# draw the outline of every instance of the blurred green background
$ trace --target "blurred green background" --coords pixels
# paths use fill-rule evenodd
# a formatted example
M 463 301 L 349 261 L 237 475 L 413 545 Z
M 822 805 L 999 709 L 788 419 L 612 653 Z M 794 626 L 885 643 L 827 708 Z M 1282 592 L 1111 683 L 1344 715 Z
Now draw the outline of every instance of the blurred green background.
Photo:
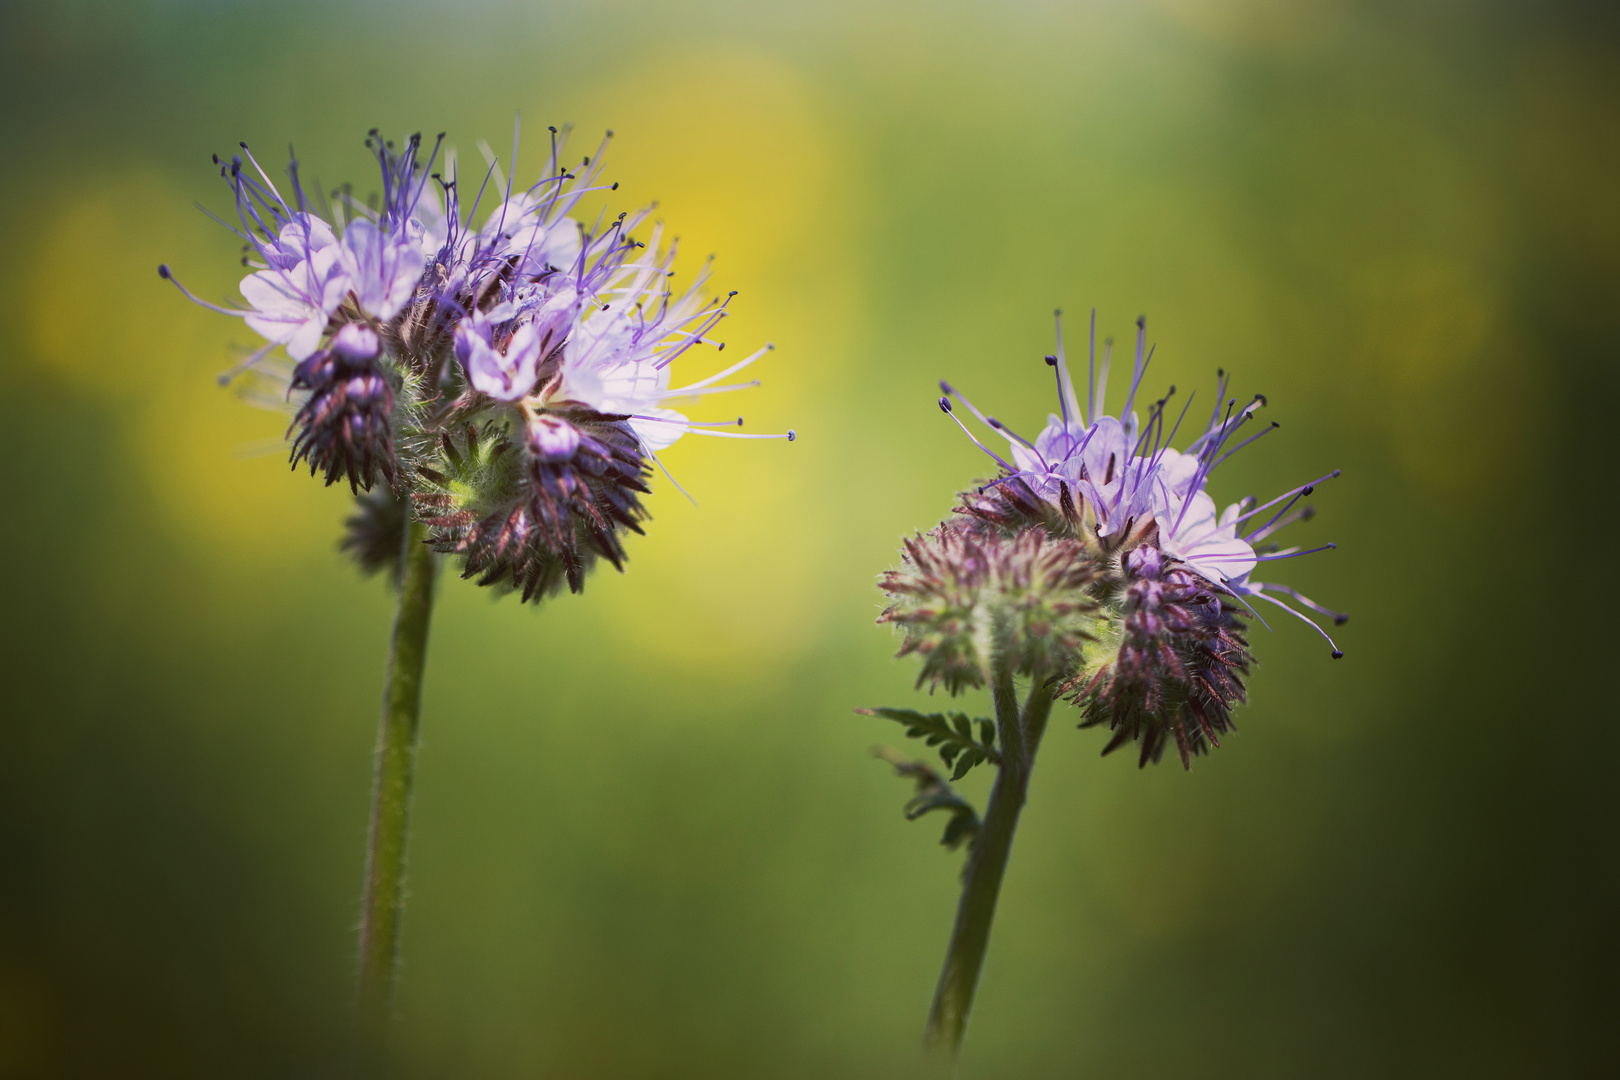
M 1049 409 L 1050 308 L 1061 305 L 1124 337 L 1141 311 L 1159 348 L 1149 386 L 1209 389 L 1218 366 L 1267 396 L 1282 431 L 1217 474 L 1217 498 L 1272 492 L 1341 466 L 1300 538 L 1341 548 L 1291 565 L 1287 581 L 1353 614 L 1341 664 L 1300 624 L 1255 633 L 1261 663 L 1236 737 L 1189 773 L 1097 755 L 1106 735 L 1053 724 L 1015 851 L 960 1075 L 964 1077 L 1589 1077 L 1620 1075 L 1620 821 L 1614 787 L 1613 478 L 1600 472 L 1620 380 L 1620 26 L 1597 5 L 1252 0 L 1142 3 L 344 4 L 132 0 L 0 7 L 0 115 L 9 161 L 0 178 L 4 616 L 0 623 L 0 1077 L 326 1077 L 342 1063 L 372 751 L 391 598 L 334 552 L 348 496 L 285 471 L 278 416 L 247 407 L 213 382 L 250 335 L 162 287 L 159 260 L 208 297 L 234 290 L 236 243 L 190 204 L 229 205 L 207 156 L 245 140 L 275 161 L 289 140 L 321 183 L 374 184 L 363 132 L 448 131 L 468 161 L 481 138 L 506 155 L 514 112 L 526 125 L 520 173 L 540 168 L 544 124 L 577 122 L 581 154 L 611 125 L 618 209 L 655 197 L 690 253 L 720 252 L 717 282 L 741 290 L 728 340 L 779 345 L 743 406 L 754 430 L 798 428 L 795 445 L 687 439 L 665 457 L 698 506 L 661 481 L 628 569 L 535 612 L 446 579 L 430 647 L 399 1010 L 401 1074 L 413 1077 L 869 1077 L 909 1075 L 952 916 L 959 859 L 898 812 L 908 789 L 866 750 L 897 735 L 853 706 L 918 703 L 872 588 L 905 533 L 934 523 L 986 463 L 933 405 L 940 376 L 1030 430 Z

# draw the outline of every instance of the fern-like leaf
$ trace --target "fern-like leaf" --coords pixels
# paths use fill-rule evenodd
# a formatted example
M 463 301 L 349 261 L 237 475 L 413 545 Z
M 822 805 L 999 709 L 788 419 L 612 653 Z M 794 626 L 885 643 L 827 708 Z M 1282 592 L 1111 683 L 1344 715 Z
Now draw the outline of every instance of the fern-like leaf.
M 876 716 L 902 724 L 908 737 L 922 739 L 929 747 L 936 747 L 945 766 L 953 769 L 950 781 L 960 780 L 975 765 L 988 761 L 1000 766 L 1002 758 L 995 745 L 996 729 L 993 721 L 981 718 L 974 721 L 961 712 L 925 714 L 913 710 L 884 708 L 867 709 L 856 709 L 858 714 Z
M 907 820 L 915 820 L 933 811 L 942 810 L 949 814 L 941 843 L 953 852 L 964 844 L 971 844 L 980 829 L 980 819 L 970 803 L 955 792 L 939 773 L 923 761 L 910 759 L 889 747 L 873 747 L 873 754 L 889 762 L 900 776 L 912 779 L 916 782 L 915 792 L 903 809 Z

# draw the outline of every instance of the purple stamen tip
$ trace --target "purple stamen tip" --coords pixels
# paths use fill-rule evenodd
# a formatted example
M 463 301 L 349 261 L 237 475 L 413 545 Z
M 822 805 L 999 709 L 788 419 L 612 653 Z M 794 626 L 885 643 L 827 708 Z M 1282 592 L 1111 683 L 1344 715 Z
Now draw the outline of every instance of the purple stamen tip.
M 1055 355 L 1048 355 L 1044 358 L 1047 365 L 1055 368 L 1057 364 L 1057 359 Z
M 952 413 L 952 408 L 949 399 L 946 397 L 941 397 L 938 401 L 940 408 L 946 413 Z
M 942 392 L 947 395 L 954 393 L 948 381 L 941 379 L 939 382 L 939 386 Z
M 795 441 L 796 437 L 796 433 L 793 429 L 789 429 L 787 433 L 787 441 L 791 442 Z
M 1332 659 L 1337 660 L 1343 658 L 1344 654 L 1343 650 L 1335 649 L 1331 652 Z
M 1339 614 L 1334 617 L 1335 625 L 1343 625 L 1347 623 L 1350 617 L 1349 614 Z
M 169 267 L 165 264 L 160 264 L 158 268 L 158 272 L 161 279 L 168 280 L 171 276 Z

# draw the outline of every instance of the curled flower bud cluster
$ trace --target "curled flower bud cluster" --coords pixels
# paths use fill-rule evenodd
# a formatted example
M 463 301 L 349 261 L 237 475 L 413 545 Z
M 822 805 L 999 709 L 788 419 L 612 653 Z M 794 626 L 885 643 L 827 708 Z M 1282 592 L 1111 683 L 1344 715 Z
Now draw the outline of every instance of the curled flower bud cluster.
M 1079 544 L 1029 529 L 1015 536 L 977 535 L 943 526 L 928 535 L 906 540 L 902 568 L 885 573 L 879 585 L 893 600 L 878 621 L 894 623 L 905 632 L 900 655 L 919 654 L 924 664 L 917 685 L 944 686 L 952 695 L 988 682 L 993 652 L 1008 657 L 1015 673 L 1042 676 L 1066 671 L 1089 630 L 1096 603 L 1088 592 L 1095 572 Z
M 1045 360 L 1055 373 L 1060 407 L 1034 440 L 1026 439 L 943 383 L 939 405 L 1002 469 L 996 478 L 962 495 L 955 517 L 925 540 L 907 542 L 905 569 L 887 574 L 880 584 L 897 602 L 879 620 L 899 623 L 907 632 L 901 652 L 924 657 L 923 681 L 955 692 L 984 682 L 978 671 L 988 639 L 975 621 L 979 607 L 1014 604 L 1019 591 L 1006 580 L 979 570 L 987 552 L 1037 551 L 1068 566 L 1059 569 L 1043 561 L 1047 582 L 1056 574 L 1079 591 L 1066 610 L 1081 620 L 1064 630 L 1062 620 L 1026 622 L 1018 640 L 1020 671 L 1040 670 L 1083 711 L 1082 726 L 1107 726 L 1114 734 L 1104 754 L 1137 741 L 1142 765 L 1159 759 L 1172 738 L 1185 767 L 1232 728 L 1231 709 L 1245 700 L 1244 680 L 1253 661 L 1245 635 L 1245 618 L 1263 620 L 1253 601 L 1265 601 L 1312 625 L 1329 643 L 1334 659 L 1343 654 L 1306 610 L 1343 622 L 1348 617 L 1319 606 L 1290 587 L 1253 580 L 1259 566 L 1327 549 L 1283 548 L 1270 539 L 1278 530 L 1313 515 L 1301 500 L 1337 471 L 1261 505 L 1248 498 L 1219 511 L 1205 488 L 1213 469 L 1278 425 L 1244 431 L 1266 399 L 1259 394 L 1242 407 L 1226 396 L 1228 378 L 1221 372 L 1211 420 L 1180 451 L 1171 446 L 1192 401 L 1174 418 L 1167 413 L 1171 392 L 1152 405 L 1145 421 L 1132 409 L 1151 355 L 1145 348 L 1145 322 L 1139 320 L 1135 371 L 1120 417 L 1104 414 L 1111 344 L 1106 342 L 1100 368 L 1094 353 L 1084 407 L 1066 366 L 1060 324 L 1058 352 Z M 1005 457 L 980 440 L 956 414 L 959 405 L 1008 445 Z M 1036 668 L 1032 643 L 1049 624 Z
M 1166 557 L 1159 548 L 1144 545 L 1129 552 L 1121 561 L 1123 573 L 1109 607 L 1112 632 L 1088 658 L 1086 668 L 1058 686 L 1083 710 L 1082 727 L 1105 725 L 1114 733 L 1105 754 L 1133 742 L 1140 742 L 1140 764 L 1158 761 L 1169 739 L 1173 738 L 1184 767 L 1190 767 L 1190 757 L 1219 746 L 1219 735 L 1231 729 L 1230 709 L 1245 700 L 1244 680 L 1252 661 L 1236 605 L 1203 577 Z
M 648 220 L 648 209 L 587 228 L 573 216 L 586 196 L 618 188 L 601 182 L 603 146 L 574 166 L 563 165 L 564 134 L 553 128 L 550 153 L 538 181 L 517 190 L 492 159 L 466 208 L 451 154 L 438 172 L 444 136 L 426 153 L 417 135 L 400 148 L 373 133 L 367 143 L 380 168 L 381 194 L 368 202 L 341 188 L 326 199 L 303 189 L 296 160 L 288 165 L 285 195 L 248 151 L 217 165 L 233 191 L 237 232 L 253 272 L 240 282 L 245 309 L 204 305 L 242 320 L 267 343 L 222 381 L 252 367 L 261 377 L 274 373 L 273 351 L 285 352 L 292 463 L 360 493 L 381 484 L 430 528 L 433 547 L 462 558 L 464 575 L 538 599 L 566 586 L 578 592 L 597 557 L 623 568 L 622 530 L 639 531 L 656 454 L 688 433 L 737 438 L 794 438 L 738 433 L 741 420 L 698 423 L 669 405 L 758 384 L 726 381 L 768 353 L 769 346 L 687 385 L 673 385 L 671 364 L 703 347 L 726 348 L 712 338 L 735 295 L 709 295 L 707 265 L 681 294 L 670 290 L 677 248 L 655 224 L 645 241 L 634 236 Z M 355 551 L 380 552 L 377 522 L 407 518 L 362 507 L 367 536 L 350 538 Z

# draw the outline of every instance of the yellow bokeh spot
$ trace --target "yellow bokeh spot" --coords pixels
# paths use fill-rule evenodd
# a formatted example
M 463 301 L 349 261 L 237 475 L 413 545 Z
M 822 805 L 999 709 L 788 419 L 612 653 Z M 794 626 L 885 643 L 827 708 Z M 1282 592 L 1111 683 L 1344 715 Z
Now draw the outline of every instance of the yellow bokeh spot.
M 247 405 L 215 378 L 255 339 L 239 321 L 193 306 L 155 272 L 162 261 L 197 269 L 187 282 L 206 296 L 223 294 L 238 275 L 230 235 L 195 209 L 185 189 L 154 174 L 137 172 L 64 197 L 45 228 L 29 307 L 32 353 L 48 370 L 82 390 L 114 401 L 125 424 L 119 436 L 125 452 L 139 462 L 146 487 L 178 532 L 227 565 L 330 547 L 336 514 L 310 481 L 289 475 L 280 441 L 288 417 Z M 96 307 L 85 310 L 82 288 L 71 285 L 89 275 L 96 277 Z
M 860 319 L 859 200 L 848 179 L 855 167 L 802 76 L 778 59 L 736 48 L 717 48 L 678 59 L 634 62 L 572 105 L 572 115 L 616 130 L 605 176 L 622 184 L 608 205 L 616 211 L 657 199 L 670 234 L 681 237 L 680 281 L 713 251 L 720 255 L 712 280 L 715 293 L 741 291 L 716 337 L 728 343 L 724 359 L 708 350 L 676 364 L 676 384 L 702 377 L 770 340 L 780 348 L 749 371 L 762 387 L 700 402 L 672 402 L 698 420 L 745 416 L 750 433 L 802 427 L 848 356 Z M 660 456 L 698 504 L 689 503 L 658 473 L 646 538 L 632 538 L 626 580 L 593 584 L 594 598 L 620 638 L 647 656 L 735 671 L 738 662 L 795 656 L 822 616 L 830 591 L 820 584 L 834 569 L 827 514 L 814 511 L 837 500 L 834 456 L 815 430 L 793 445 L 687 437 Z
M 27 309 L 34 357 L 54 373 L 84 388 L 118 395 L 143 394 L 166 359 L 194 350 L 201 340 L 203 322 L 176 291 L 158 278 L 157 267 L 180 251 L 206 249 L 200 234 L 219 230 L 200 215 L 182 190 L 153 174 L 135 173 L 83 192 L 70 192 L 48 214 Z M 94 307 L 86 307 L 86 294 L 96 296 Z

